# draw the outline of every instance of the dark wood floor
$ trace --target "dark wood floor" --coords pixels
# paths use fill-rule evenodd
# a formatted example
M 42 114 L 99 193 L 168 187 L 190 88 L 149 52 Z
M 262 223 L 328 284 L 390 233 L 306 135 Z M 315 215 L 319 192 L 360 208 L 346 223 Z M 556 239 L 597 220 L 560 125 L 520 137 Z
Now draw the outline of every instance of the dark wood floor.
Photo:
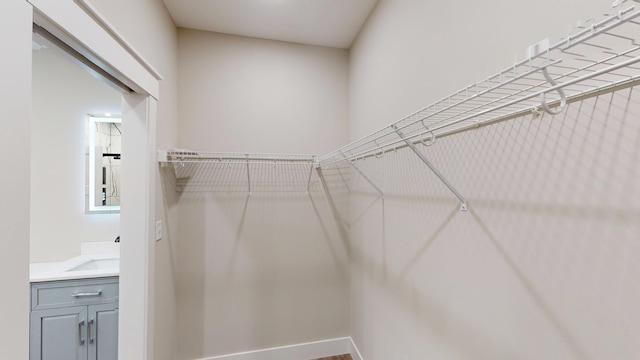
M 352 357 L 348 354 L 344 354 L 346 355 L 341 355 L 332 357 L 317 359 L 315 360 L 352 360 Z

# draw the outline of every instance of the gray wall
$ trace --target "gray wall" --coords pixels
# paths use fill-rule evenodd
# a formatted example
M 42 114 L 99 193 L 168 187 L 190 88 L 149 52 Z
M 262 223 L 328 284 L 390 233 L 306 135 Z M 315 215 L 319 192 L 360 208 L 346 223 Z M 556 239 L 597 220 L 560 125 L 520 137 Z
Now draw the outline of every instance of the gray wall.
M 632 359 L 640 345 L 640 312 L 635 304 L 640 298 L 640 288 L 635 284 L 640 265 L 631 255 L 639 252 L 640 189 L 635 185 L 640 165 L 639 89 L 629 89 L 572 104 L 563 114 L 533 119 L 529 116 L 439 140 L 432 148 L 420 148 L 468 199 L 471 210 L 459 213 L 457 200 L 410 151 L 403 150 L 361 163 L 363 168 L 386 191 L 384 204 L 362 178 L 353 175 L 350 203 L 351 279 L 351 334 L 366 360 L 407 359 Z M 593 1 L 565 1 L 423 2 L 404 0 L 380 1 L 352 48 L 350 70 L 350 136 L 354 140 L 511 64 L 516 50 L 522 59 L 527 46 L 549 36 L 554 42 L 567 32 L 568 25 L 602 12 L 611 2 Z
M 317 184 L 308 196 L 302 188 L 298 191 L 255 192 L 248 198 L 246 191 L 221 193 L 184 193 L 180 196 L 179 231 L 178 326 L 180 359 L 191 359 L 348 336 L 348 279 L 347 246 L 336 226 L 321 188 Z M 179 79 L 180 147 L 194 150 L 255 152 L 322 153 L 347 143 L 348 52 L 344 50 L 292 44 L 179 29 Z M 286 187 L 289 176 L 308 176 L 309 168 L 282 173 L 269 166 L 255 170 L 252 176 L 271 179 Z M 211 179 L 225 179 L 243 184 L 245 173 L 232 167 L 229 174 L 211 174 Z
M 347 135 L 348 98 L 347 94 L 348 54 L 345 50 L 264 40 L 184 29 L 179 29 L 179 76 L 180 146 L 197 150 L 214 151 L 313 154 L 321 154 L 332 150 L 346 143 Z

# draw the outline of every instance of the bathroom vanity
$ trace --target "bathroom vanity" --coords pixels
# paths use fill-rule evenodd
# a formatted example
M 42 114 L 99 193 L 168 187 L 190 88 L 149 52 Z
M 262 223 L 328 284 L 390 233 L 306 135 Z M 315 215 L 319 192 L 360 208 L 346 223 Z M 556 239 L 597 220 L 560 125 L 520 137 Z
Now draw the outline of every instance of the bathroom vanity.
M 80 256 L 64 262 L 44 264 L 32 264 L 31 275 L 30 360 L 64 359 L 69 360 L 116 360 L 118 344 L 119 259 L 107 256 Z

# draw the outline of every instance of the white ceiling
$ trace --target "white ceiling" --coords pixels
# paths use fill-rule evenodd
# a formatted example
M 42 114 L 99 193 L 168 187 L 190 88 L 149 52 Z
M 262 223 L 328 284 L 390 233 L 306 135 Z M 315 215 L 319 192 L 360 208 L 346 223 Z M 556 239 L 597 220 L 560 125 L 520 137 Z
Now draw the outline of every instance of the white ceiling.
M 349 48 L 378 0 L 163 0 L 177 26 L 187 28 L 237 35 L 307 44 L 343 48 Z

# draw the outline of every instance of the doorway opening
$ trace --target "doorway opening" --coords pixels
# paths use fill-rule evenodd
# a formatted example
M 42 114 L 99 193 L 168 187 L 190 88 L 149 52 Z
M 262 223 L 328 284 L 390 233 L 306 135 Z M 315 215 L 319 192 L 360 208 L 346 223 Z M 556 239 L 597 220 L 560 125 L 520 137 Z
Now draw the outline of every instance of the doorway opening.
M 105 226 L 111 221 L 119 218 L 119 231 L 109 235 L 106 241 L 85 241 L 85 243 L 107 243 L 111 246 L 118 247 L 116 240 L 120 240 L 119 275 L 119 314 L 116 352 L 109 352 L 121 359 L 152 359 L 151 343 L 153 328 L 151 322 L 153 283 L 153 266 L 154 244 L 151 240 L 155 202 L 155 180 L 152 174 L 155 164 L 155 115 L 158 77 L 142 68 L 138 59 L 99 22 L 99 16 L 91 15 L 74 1 L 51 2 L 34 0 L 30 2 L 34 9 L 34 29 L 42 28 L 55 38 L 46 41 L 59 41 L 58 47 L 63 49 L 62 56 L 80 66 L 80 70 L 100 80 L 99 84 L 115 91 L 117 104 L 113 109 L 87 110 L 83 112 L 83 120 L 92 115 L 111 116 L 119 115 L 122 119 L 120 152 L 121 172 L 119 190 L 120 214 L 112 209 L 108 212 L 95 215 L 84 212 L 85 200 L 82 201 L 82 214 L 77 216 Z M 81 266 L 74 266 L 75 272 L 96 271 L 92 267 L 113 266 L 114 262 L 101 259 Z M 79 177 L 82 181 L 74 196 L 86 199 L 88 183 L 85 183 L 85 170 Z M 81 127 L 82 138 L 80 148 L 80 154 L 75 163 L 85 163 L 87 151 L 83 141 L 86 122 Z M 48 150 L 48 165 L 55 165 L 60 155 L 56 151 Z M 48 214 L 52 221 L 61 213 L 60 208 Z M 80 338 L 80 343 L 83 339 L 91 344 L 90 337 Z M 105 251 L 98 246 L 90 251 Z M 59 191 L 54 185 L 49 191 Z M 56 247 L 56 241 L 51 241 L 51 246 Z M 75 96 L 82 97 L 88 94 L 82 93 Z M 86 293 L 98 293 L 101 291 L 87 291 Z

